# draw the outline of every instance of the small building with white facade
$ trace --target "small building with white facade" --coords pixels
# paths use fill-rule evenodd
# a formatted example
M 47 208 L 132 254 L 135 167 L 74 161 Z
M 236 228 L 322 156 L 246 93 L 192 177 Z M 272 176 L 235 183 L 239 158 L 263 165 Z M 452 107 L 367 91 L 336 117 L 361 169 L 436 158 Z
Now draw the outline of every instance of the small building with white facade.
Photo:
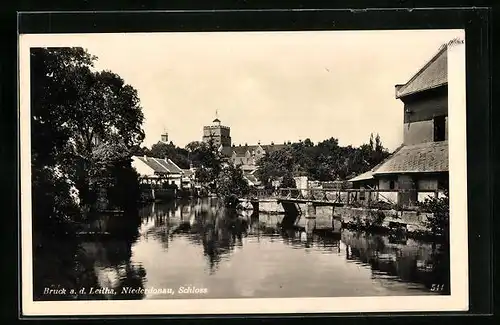
M 132 165 L 139 174 L 142 184 L 150 184 L 162 187 L 167 184 L 170 185 L 176 184 L 177 188 L 181 188 L 184 175 L 182 169 L 177 166 L 173 161 L 167 158 L 163 159 L 145 156 L 132 156 Z

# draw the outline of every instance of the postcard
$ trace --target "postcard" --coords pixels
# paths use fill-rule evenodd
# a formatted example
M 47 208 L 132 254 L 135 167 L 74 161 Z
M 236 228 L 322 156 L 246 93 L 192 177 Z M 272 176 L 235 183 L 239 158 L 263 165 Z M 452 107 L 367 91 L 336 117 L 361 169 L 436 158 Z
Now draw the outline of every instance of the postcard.
M 468 273 L 465 99 L 465 34 L 463 30 L 391 30 L 331 31 L 291 32 L 188 32 L 92 34 L 21 34 L 19 40 L 20 98 L 22 314 L 26 316 L 227 314 L 463 311 L 468 309 Z

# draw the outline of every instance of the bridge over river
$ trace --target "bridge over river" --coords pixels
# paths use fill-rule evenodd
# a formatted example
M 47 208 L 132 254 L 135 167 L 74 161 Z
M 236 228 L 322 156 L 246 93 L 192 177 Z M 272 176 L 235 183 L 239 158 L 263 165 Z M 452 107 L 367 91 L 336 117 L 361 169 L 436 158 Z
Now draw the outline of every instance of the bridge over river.
M 338 230 L 343 223 L 373 222 L 382 215 L 386 226 L 394 227 L 415 228 L 421 229 L 427 214 L 415 211 L 416 200 L 412 199 L 423 193 L 433 197 L 439 194 L 435 191 L 400 190 L 358 189 L 322 189 L 312 188 L 306 189 L 282 188 L 275 190 L 254 190 L 245 198 L 241 200 L 249 208 L 251 203 L 252 210 L 271 214 L 280 213 L 286 214 L 283 222 L 291 223 L 311 230 L 316 229 L 329 229 Z

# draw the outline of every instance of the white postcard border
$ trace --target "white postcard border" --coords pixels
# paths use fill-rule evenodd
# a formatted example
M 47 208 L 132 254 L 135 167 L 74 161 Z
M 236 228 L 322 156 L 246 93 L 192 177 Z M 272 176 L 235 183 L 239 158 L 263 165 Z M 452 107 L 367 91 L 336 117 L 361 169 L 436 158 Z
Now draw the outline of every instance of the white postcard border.
M 450 272 L 451 296 L 351 297 L 323 298 L 217 299 L 154 300 L 106 301 L 78 301 L 38 302 L 33 301 L 33 283 L 31 193 L 30 92 L 30 47 L 79 46 L 77 42 L 71 41 L 83 35 L 61 34 L 26 34 L 19 37 L 19 100 L 21 191 L 21 259 L 22 299 L 21 304 L 23 316 L 58 316 L 153 315 L 208 314 L 277 314 L 286 313 L 399 312 L 466 311 L 468 307 L 468 265 L 466 140 L 465 63 L 465 45 L 450 47 L 448 54 L 449 128 L 450 212 Z M 330 31 L 336 33 L 345 33 L 354 31 Z M 465 34 L 462 29 L 456 32 L 462 34 L 465 40 Z

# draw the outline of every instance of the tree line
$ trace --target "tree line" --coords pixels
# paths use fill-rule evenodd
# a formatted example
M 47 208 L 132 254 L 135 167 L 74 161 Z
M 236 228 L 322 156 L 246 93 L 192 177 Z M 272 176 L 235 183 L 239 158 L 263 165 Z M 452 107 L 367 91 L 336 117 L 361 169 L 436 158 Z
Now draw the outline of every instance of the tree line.
M 268 153 L 257 162 L 258 168 L 255 176 L 267 186 L 271 185 L 273 181 L 280 179 L 286 185 L 293 187 L 293 177 L 300 176 L 307 176 L 310 180 L 325 181 L 346 180 L 371 169 L 389 156 L 389 152 L 383 145 L 379 134 L 371 134 L 368 142 L 358 147 L 348 146 L 340 146 L 337 138 L 331 138 L 315 144 L 309 139 L 290 144 L 283 149 Z M 184 148 L 178 147 L 171 142 L 167 143 L 160 142 L 153 144 L 151 148 L 143 147 L 135 147 L 134 152 L 138 155 L 145 155 L 157 158 L 169 158 L 181 168 L 186 169 L 191 167 L 200 168 L 198 175 L 202 181 L 208 179 L 209 172 L 216 175 L 221 171 L 216 166 L 222 162 L 223 158 L 215 147 L 211 148 L 207 143 L 193 141 Z
M 292 183 L 291 178 L 298 176 L 307 176 L 309 180 L 325 181 L 346 180 L 371 169 L 388 157 L 389 153 L 387 149 L 383 147 L 380 136 L 371 134 L 369 142 L 358 147 L 348 146 L 340 146 L 337 138 L 331 138 L 320 142 L 315 145 L 310 139 L 293 144 L 278 151 L 268 153 L 258 161 L 257 177 L 262 181 L 265 186 L 270 186 L 272 182 L 278 179 L 282 179 L 288 183 Z

